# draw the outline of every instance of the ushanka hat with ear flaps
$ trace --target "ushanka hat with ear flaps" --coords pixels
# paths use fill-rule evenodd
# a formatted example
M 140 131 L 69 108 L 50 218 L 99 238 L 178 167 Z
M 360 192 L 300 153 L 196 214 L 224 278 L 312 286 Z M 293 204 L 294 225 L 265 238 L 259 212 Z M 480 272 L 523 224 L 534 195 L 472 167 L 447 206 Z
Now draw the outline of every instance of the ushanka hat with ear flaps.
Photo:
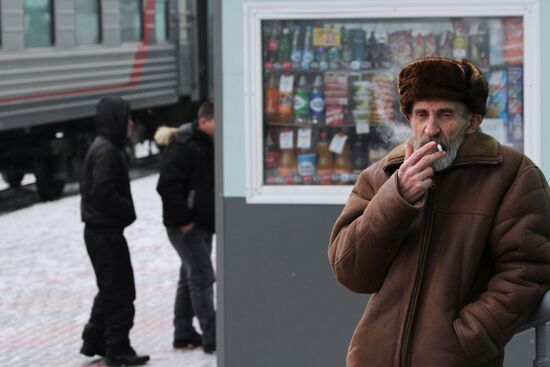
M 399 74 L 398 87 L 400 98 L 400 110 L 405 116 L 409 116 L 415 101 L 428 100 L 449 100 L 463 102 L 469 109 L 470 113 L 484 115 L 486 111 L 486 104 L 488 93 L 488 83 L 481 71 L 472 63 L 467 60 L 456 60 L 434 57 L 429 57 L 412 62 L 405 66 Z

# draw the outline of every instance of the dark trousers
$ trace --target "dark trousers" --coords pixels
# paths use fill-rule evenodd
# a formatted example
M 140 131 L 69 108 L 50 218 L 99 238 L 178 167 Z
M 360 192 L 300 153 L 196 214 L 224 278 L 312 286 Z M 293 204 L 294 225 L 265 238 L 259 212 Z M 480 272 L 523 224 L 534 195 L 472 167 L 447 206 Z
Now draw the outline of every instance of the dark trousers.
M 212 235 L 196 224 L 189 233 L 183 234 L 178 227 L 167 227 L 168 236 L 181 260 L 180 272 L 174 310 L 174 339 L 182 339 L 190 337 L 195 331 L 192 325 L 193 316 L 197 316 L 201 328 L 203 332 L 203 345 L 215 345 L 216 335 L 215 312 L 213 302 L 213 284 L 215 280 L 214 271 L 210 257 L 212 248 Z
M 108 355 L 114 355 L 126 351 L 130 347 L 129 338 L 129 332 L 133 325 L 135 311 L 133 302 L 135 298 L 135 289 L 133 272 L 127 243 L 123 235 L 123 228 L 116 228 L 85 225 L 84 235 L 87 251 L 91 260 L 99 290 L 94 301 L 89 322 L 86 326 L 83 333 L 83 339 L 91 343 L 104 343 Z

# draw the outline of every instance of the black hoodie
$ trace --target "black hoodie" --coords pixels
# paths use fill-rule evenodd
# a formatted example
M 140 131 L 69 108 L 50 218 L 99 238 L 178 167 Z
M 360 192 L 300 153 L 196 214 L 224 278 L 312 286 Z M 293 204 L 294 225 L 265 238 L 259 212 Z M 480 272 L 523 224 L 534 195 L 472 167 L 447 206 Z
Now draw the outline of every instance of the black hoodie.
M 214 233 L 214 153 L 213 140 L 199 128 L 196 121 L 184 125 L 180 128 L 173 142 L 161 153 L 160 172 L 157 190 L 162 197 L 163 205 L 163 220 L 166 227 L 178 227 L 194 222 L 210 232 Z
M 94 225 L 116 227 L 126 227 L 134 221 L 136 217 L 130 189 L 128 171 L 124 152 L 127 136 L 127 127 L 130 114 L 130 104 L 126 101 L 119 97 L 105 97 L 97 104 L 95 123 L 97 135 L 90 147 L 85 157 L 81 172 L 80 189 L 82 198 L 81 203 L 81 216 L 83 222 Z

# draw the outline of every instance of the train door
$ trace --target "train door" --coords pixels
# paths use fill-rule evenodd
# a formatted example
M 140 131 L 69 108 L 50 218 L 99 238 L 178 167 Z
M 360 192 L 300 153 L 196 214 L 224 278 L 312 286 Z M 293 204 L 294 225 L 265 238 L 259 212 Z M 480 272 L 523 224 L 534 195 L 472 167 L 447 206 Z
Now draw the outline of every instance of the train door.
M 211 98 L 213 94 L 212 89 L 213 84 L 212 71 L 212 51 L 213 45 L 211 0 L 178 0 L 177 4 L 178 12 L 178 55 L 180 67 L 179 80 L 179 92 L 181 97 L 188 97 L 193 101 L 198 101 Z

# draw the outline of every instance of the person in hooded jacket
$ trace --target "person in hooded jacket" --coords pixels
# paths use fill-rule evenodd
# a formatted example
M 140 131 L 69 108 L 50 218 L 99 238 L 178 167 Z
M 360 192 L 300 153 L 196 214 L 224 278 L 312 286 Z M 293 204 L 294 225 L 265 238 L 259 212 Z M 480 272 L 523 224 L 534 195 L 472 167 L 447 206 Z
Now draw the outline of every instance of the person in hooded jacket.
M 213 302 L 213 284 L 215 280 L 214 271 L 210 257 L 212 248 L 212 236 L 214 232 L 214 104 L 208 100 L 199 107 L 198 120 L 182 125 L 179 129 L 167 128 L 169 139 L 162 139 L 156 134 L 157 140 L 173 141 L 162 152 L 157 190 L 163 201 L 163 220 L 170 241 L 181 259 L 181 265 L 174 309 L 174 333 L 173 348 L 181 348 L 202 346 L 205 353 L 213 353 L 216 349 L 216 335 L 215 312 Z M 194 328 L 192 324 L 194 315 L 198 318 L 200 326 L 203 332 L 202 337 Z
M 135 284 L 128 246 L 123 233 L 124 229 L 136 219 L 124 150 L 127 139 L 131 133 L 133 124 L 130 115 L 130 103 L 119 97 L 104 97 L 97 105 L 95 123 L 97 135 L 88 150 L 82 166 L 80 187 L 81 199 L 81 218 L 85 224 L 84 237 L 88 254 L 91 260 L 99 290 L 94 301 L 89 321 L 85 326 L 82 336 L 83 344 L 80 352 L 88 356 L 101 355 L 109 366 L 145 364 L 149 359 L 148 355 L 137 355 L 129 342 L 129 332 L 133 324 L 134 316 Z
M 550 286 L 550 189 L 540 169 L 525 155 L 483 133 L 480 128 L 487 107 L 488 83 L 481 71 L 470 61 L 431 57 L 409 63 L 400 71 L 397 84 L 401 111 L 411 125 L 412 137 L 361 173 L 332 231 L 328 253 L 330 263 L 337 280 L 354 292 L 372 293 L 349 345 L 346 367 L 385 366 L 406 367 L 503 367 L 505 345 L 529 318 Z

